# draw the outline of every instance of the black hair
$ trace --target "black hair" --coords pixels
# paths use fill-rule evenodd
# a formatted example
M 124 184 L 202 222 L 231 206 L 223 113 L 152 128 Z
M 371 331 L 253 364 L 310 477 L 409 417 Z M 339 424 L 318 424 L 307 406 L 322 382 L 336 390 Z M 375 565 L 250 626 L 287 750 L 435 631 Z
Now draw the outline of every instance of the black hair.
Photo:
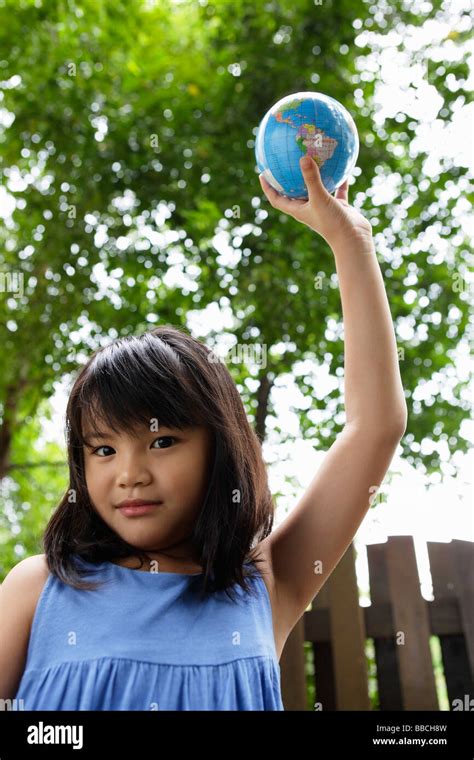
M 75 588 L 92 589 L 97 586 L 84 579 L 78 558 L 94 564 L 135 555 L 142 561 L 149 558 L 146 552 L 127 543 L 108 526 L 93 507 L 86 484 L 84 467 L 85 421 L 96 431 L 104 424 L 117 433 L 125 431 L 132 435 L 156 417 L 161 426 L 183 429 L 204 425 L 213 433 L 213 461 L 206 495 L 193 531 L 192 546 L 203 573 L 192 578 L 203 594 L 223 590 L 232 598 L 234 583 L 250 592 L 246 577 L 256 572 L 255 544 L 270 534 L 273 524 L 274 508 L 260 441 L 249 422 L 239 392 L 225 364 L 206 346 L 180 328 L 165 325 L 139 335 L 120 338 L 96 351 L 81 369 L 71 390 L 66 411 L 66 434 L 70 484 L 48 523 L 43 539 L 48 567 L 56 577 Z M 236 488 L 239 494 L 237 503 L 233 497 Z

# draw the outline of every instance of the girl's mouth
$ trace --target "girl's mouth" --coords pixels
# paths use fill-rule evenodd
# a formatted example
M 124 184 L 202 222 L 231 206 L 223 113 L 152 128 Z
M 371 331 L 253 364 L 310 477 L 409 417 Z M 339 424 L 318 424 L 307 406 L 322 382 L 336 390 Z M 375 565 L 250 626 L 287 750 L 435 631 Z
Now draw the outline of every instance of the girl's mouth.
M 144 515 L 151 513 L 161 506 L 162 502 L 151 502 L 149 503 L 143 502 L 134 505 L 132 504 L 127 504 L 121 507 L 118 507 L 119 511 L 124 515 L 128 517 L 136 517 Z

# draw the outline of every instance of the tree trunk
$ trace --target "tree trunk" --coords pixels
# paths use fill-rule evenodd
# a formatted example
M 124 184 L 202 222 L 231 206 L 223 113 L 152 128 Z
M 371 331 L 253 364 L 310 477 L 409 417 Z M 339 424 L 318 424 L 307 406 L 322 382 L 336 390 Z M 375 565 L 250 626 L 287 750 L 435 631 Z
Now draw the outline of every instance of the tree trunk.
M 262 444 L 265 439 L 266 432 L 265 428 L 266 418 L 268 410 L 268 405 L 269 397 L 272 385 L 272 381 L 270 381 L 267 374 L 261 375 L 260 384 L 257 393 L 257 405 L 255 425 L 255 431 Z
M 27 379 L 23 379 L 14 384 L 7 386 L 4 404 L 3 420 L 0 426 L 0 479 L 5 478 L 10 466 L 10 453 L 13 434 L 17 412 L 17 408 L 21 395 L 28 383 Z

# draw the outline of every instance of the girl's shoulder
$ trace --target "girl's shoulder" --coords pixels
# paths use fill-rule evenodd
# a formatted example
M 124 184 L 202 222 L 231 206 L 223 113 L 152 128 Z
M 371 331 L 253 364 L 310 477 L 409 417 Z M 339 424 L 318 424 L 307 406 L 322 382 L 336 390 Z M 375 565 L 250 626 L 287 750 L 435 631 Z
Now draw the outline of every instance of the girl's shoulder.
M 48 577 L 50 571 L 48 567 L 45 554 L 38 554 L 24 559 L 14 566 L 8 573 L 0 587 L 3 591 L 4 596 L 16 595 L 16 607 L 22 606 L 22 613 L 30 614 L 32 619 L 40 596 Z
M 8 573 L 5 578 L 2 585 L 6 583 L 21 583 L 29 582 L 38 583 L 44 585 L 49 573 L 45 554 L 38 554 L 26 558 L 17 563 Z

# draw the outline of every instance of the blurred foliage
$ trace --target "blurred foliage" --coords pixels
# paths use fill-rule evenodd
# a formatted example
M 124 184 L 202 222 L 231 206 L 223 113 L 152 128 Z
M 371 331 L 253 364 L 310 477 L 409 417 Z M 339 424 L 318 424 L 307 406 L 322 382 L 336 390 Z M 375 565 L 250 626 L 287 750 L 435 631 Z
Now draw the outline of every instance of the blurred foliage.
M 0 580 L 22 557 L 42 553 L 41 538 L 46 519 L 58 502 L 58 495 L 66 490 L 68 470 L 65 459 L 65 450 L 55 443 L 48 443 L 40 448 L 37 443 L 41 432 L 41 421 L 51 417 L 51 406 L 46 400 L 39 405 L 37 415 L 27 423 L 23 424 L 15 437 L 12 452 L 12 459 L 18 463 L 9 475 L 2 480 L 2 508 L 0 512 Z
M 255 369 L 244 362 L 229 365 L 252 421 L 258 417 L 258 386 L 291 376 L 312 406 L 297 410 L 303 435 L 326 449 L 343 427 L 342 385 L 320 398 L 310 372 L 294 372 L 302 358 L 324 364 L 341 380 L 344 350 L 340 332 L 328 328 L 332 320 L 340 326 L 342 316 L 332 253 L 324 241 L 302 225 L 270 208 L 262 195 L 255 167 L 254 142 L 259 122 L 272 103 L 292 92 L 317 89 L 339 100 L 355 116 L 361 143 L 357 177 L 350 196 L 371 221 L 397 333 L 408 325 L 412 338 L 398 341 L 409 412 L 409 427 L 403 443 L 405 457 L 431 472 L 440 468 L 438 442 L 447 441 L 451 452 L 467 448 L 459 426 L 468 416 L 465 380 L 457 379 L 454 352 L 467 333 L 468 298 L 463 285 L 470 252 L 455 189 L 467 171 L 446 158 L 438 174 L 420 181 L 427 155 L 410 149 L 419 123 L 403 112 L 379 124 L 373 97 L 380 83 L 379 54 L 384 36 L 396 29 L 402 42 L 408 25 L 420 26 L 450 6 L 436 0 L 415 12 L 400 0 L 391 3 L 297 0 L 156 1 L 0 0 L 0 189 L 15 200 L 0 232 L 0 272 L 5 277 L 23 277 L 23 293 L 4 292 L 0 301 L 0 335 L 6 360 L 0 379 L 0 462 L 4 501 L 0 525 L 3 568 L 36 549 L 37 534 L 66 485 L 64 467 L 27 465 L 65 460 L 55 445 L 39 451 L 40 422 L 57 381 L 77 368 L 94 349 L 116 337 L 144 331 L 159 323 L 187 324 L 188 313 L 214 304 L 231 310 L 234 326 L 224 331 L 238 344 L 266 344 L 269 366 Z M 426 78 L 444 102 L 437 117 L 447 123 L 467 99 L 462 88 L 468 73 L 466 59 L 434 61 L 428 44 L 422 50 L 404 50 L 413 64 L 426 63 Z M 374 203 L 374 187 L 394 176 L 399 180 L 398 197 L 391 203 Z M 445 41 L 449 49 L 464 42 L 465 35 L 452 29 Z M 429 400 L 414 399 L 415 392 L 434 379 Z M 219 345 L 224 333 L 216 328 L 205 341 L 212 347 Z M 446 257 L 437 253 L 436 239 L 451 240 Z M 435 451 L 426 455 L 420 443 L 431 436 Z M 271 393 L 261 419 L 274 415 Z M 226 240 L 234 255 L 220 254 L 220 239 Z M 314 287 L 319 274 L 324 287 Z

